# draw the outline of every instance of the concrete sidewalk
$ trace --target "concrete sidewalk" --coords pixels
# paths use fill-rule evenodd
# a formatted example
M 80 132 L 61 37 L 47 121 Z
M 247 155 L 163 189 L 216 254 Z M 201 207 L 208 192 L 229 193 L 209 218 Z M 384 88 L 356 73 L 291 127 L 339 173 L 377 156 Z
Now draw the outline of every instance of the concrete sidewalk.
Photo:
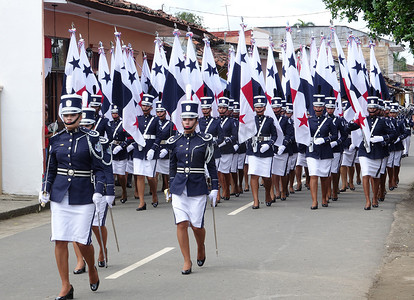
M 27 196 L 8 194 L 2 194 L 0 197 L 0 221 L 20 216 L 31 213 L 39 212 L 39 206 L 38 197 L 34 196 Z M 48 205 L 43 209 L 46 209 L 50 206 Z

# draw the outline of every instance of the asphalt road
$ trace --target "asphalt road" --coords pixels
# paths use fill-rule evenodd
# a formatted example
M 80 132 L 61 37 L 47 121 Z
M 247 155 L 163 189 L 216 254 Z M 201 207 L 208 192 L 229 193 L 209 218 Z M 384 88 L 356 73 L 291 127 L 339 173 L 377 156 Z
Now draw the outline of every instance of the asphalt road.
M 133 200 L 132 193 L 127 204 L 117 204 L 113 210 L 120 247 L 120 253 L 116 249 L 112 227 L 108 216 L 109 241 L 108 245 L 109 267 L 98 270 L 101 282 L 98 292 L 90 292 L 87 274 L 69 276 L 77 299 L 307 299 L 365 299 L 382 262 L 386 239 L 390 231 L 396 204 L 407 190 L 412 180 L 410 174 L 414 159 L 411 157 L 404 159 L 399 188 L 387 194 L 386 201 L 381 203 L 379 208 L 368 211 L 363 210 L 365 201 L 362 192 L 362 186 L 357 186 L 356 191 L 348 191 L 340 194 L 339 201 L 330 203 L 329 207 L 311 211 L 310 192 L 305 190 L 292 195 L 284 202 L 279 201 L 267 208 L 262 202 L 260 210 L 252 210 L 250 206 L 252 199 L 250 191 L 221 204 L 215 209 L 218 245 L 218 258 L 215 249 L 211 207 L 207 208 L 205 222 L 207 231 L 206 244 L 207 263 L 201 268 L 196 265 L 196 250 L 194 238 L 190 235 L 193 269 L 193 273 L 188 276 L 181 275 L 182 259 L 176 238 L 174 220 L 170 203 L 164 203 L 163 193 L 159 193 L 160 205 L 156 208 L 148 205 L 147 211 L 136 212 L 137 200 Z M 0 222 L 0 299 L 54 299 L 61 288 L 54 257 L 54 244 L 50 242 L 50 212 L 46 211 Z M 70 270 L 75 267 L 74 253 L 70 247 Z M 264 189 L 260 187 L 260 196 L 264 197 Z M 147 204 L 151 202 L 149 195 Z

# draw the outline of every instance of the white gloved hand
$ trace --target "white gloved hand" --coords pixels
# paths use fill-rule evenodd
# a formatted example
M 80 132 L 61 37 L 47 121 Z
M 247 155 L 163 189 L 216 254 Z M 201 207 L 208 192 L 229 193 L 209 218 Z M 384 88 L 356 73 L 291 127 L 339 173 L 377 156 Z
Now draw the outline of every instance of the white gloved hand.
M 138 151 L 142 151 L 143 150 L 143 146 L 139 145 L 138 146 Z
M 222 146 L 226 145 L 226 143 L 224 140 L 222 143 L 217 146 L 220 147 L 224 147 Z
M 115 155 L 119 153 L 122 149 L 123 148 L 119 145 L 117 145 L 113 150 L 113 154 Z
M 126 149 L 128 153 L 132 151 L 134 149 L 134 145 L 130 144 L 131 145 L 128 145 Z
M 353 144 L 352 143 L 349 147 L 349 151 L 352 151 L 356 149 L 356 146 Z
M 237 144 L 236 143 L 233 147 L 235 152 L 237 152 L 239 148 L 239 145 Z
M 218 190 L 211 190 L 209 196 L 209 200 L 210 198 L 211 204 L 212 206 L 216 206 L 216 202 L 217 198 Z
M 155 151 L 152 149 L 150 149 L 147 153 L 146 157 L 148 161 L 149 160 L 152 160 L 154 157 Z
M 337 141 L 334 141 L 330 143 L 331 148 L 333 148 L 337 146 L 338 145 Z
M 399 136 L 394 143 L 395 144 L 399 142 L 401 140 Z
M 162 149 L 160 152 L 159 156 L 161 159 L 165 157 L 168 153 L 168 150 L 166 149 Z
M 260 153 L 263 153 L 267 151 L 268 149 L 269 151 L 270 146 L 268 144 L 265 144 L 261 145 L 260 149 Z
M 46 192 L 40 191 L 39 194 L 39 199 L 38 199 L 40 204 L 43 206 L 48 202 L 50 201 L 50 194 Z
M 384 138 L 381 136 L 374 136 L 370 138 L 370 142 L 374 143 L 378 143 L 384 141 Z
M 112 205 L 115 199 L 115 196 L 114 195 L 110 196 L 111 195 L 108 195 L 104 196 L 105 200 L 108 205 L 108 206 L 112 208 Z
M 277 155 L 282 155 L 286 148 L 284 145 L 280 145 L 282 146 L 279 146 L 277 153 Z
M 324 138 L 317 138 L 314 140 L 314 144 L 317 145 L 321 145 L 325 143 L 325 142 Z
M 100 204 L 103 200 L 103 197 L 101 193 L 94 193 L 92 199 L 94 204 L 95 204 L 96 210 L 99 214 L 100 212 Z

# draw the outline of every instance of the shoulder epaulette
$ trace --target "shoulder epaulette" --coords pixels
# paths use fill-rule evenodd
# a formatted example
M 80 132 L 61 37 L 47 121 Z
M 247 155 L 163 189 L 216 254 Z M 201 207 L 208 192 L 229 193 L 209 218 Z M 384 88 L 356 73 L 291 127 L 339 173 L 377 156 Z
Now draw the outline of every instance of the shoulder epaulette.
M 199 136 L 205 141 L 211 141 L 213 137 L 210 133 L 203 133 L 199 132 L 198 135 Z
M 105 137 L 101 136 L 99 138 L 101 144 L 104 145 L 108 143 L 109 141 L 109 139 Z
M 53 143 L 54 140 L 60 135 L 65 132 L 66 132 L 66 129 L 63 129 L 51 137 L 49 139 L 49 143 Z
M 82 132 L 87 134 L 92 137 L 99 137 L 99 133 L 98 132 L 94 130 L 90 130 L 84 127 L 79 127 L 80 131 L 82 131 Z
M 180 137 L 181 139 L 182 133 L 178 133 L 174 136 L 172 136 L 167 140 L 167 144 L 174 144 Z

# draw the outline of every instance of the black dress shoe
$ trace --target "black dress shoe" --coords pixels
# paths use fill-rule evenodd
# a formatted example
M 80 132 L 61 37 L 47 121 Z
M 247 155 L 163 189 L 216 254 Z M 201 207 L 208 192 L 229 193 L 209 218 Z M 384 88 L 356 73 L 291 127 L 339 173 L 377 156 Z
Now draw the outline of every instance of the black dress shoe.
M 259 205 L 255 206 L 254 204 L 252 207 L 252 209 L 259 209 Z
M 71 287 L 68 293 L 64 296 L 59 296 L 54 299 L 56 300 L 60 300 L 73 299 L 74 289 L 72 285 L 71 286 Z
M 146 203 L 143 203 L 145 204 L 141 207 L 139 207 L 135 210 L 137 211 L 141 211 L 146 210 Z
M 83 268 L 80 269 L 76 269 L 72 272 L 75 274 L 81 274 L 86 272 L 86 263 L 84 260 L 84 263 Z
M 314 210 L 318 209 L 318 205 L 314 206 L 309 207 L 311 208 L 309 209 Z
M 153 203 L 152 204 L 152 205 L 155 209 L 158 205 L 158 201 Z
M 270 207 L 272 203 L 271 200 L 270 202 L 266 202 L 266 206 Z
M 124 204 L 125 203 L 127 202 L 127 198 L 122 198 L 124 199 L 120 199 L 120 202 Z

